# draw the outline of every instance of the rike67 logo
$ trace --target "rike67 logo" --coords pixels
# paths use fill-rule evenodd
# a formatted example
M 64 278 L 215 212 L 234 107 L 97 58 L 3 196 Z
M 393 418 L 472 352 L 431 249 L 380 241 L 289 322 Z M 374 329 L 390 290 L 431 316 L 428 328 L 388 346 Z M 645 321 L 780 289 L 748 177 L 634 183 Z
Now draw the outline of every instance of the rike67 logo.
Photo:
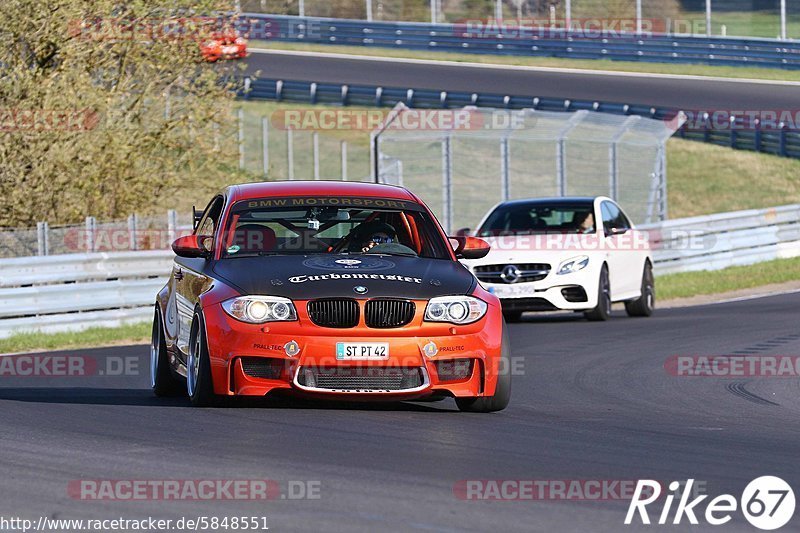
M 722 494 L 705 503 L 705 511 L 701 513 L 702 505 L 709 495 L 698 495 L 690 501 L 694 479 L 689 479 L 681 491 L 683 484 L 675 480 L 668 485 L 669 492 L 663 500 L 663 504 L 656 523 L 662 525 L 670 523 L 674 525 L 681 524 L 684 518 L 692 525 L 699 524 L 698 515 L 711 525 L 722 525 L 728 523 L 739 508 L 747 521 L 756 528 L 763 530 L 775 530 L 784 526 L 791 520 L 795 510 L 795 496 L 791 487 L 783 479 L 772 476 L 762 476 L 751 481 L 744 490 L 739 501 L 731 494 Z M 647 507 L 660 499 L 662 495 L 662 486 L 657 480 L 638 480 L 624 523 L 628 525 L 633 523 L 637 514 L 642 524 L 651 525 L 651 519 Z M 672 506 L 677 496 L 678 501 L 673 514 Z

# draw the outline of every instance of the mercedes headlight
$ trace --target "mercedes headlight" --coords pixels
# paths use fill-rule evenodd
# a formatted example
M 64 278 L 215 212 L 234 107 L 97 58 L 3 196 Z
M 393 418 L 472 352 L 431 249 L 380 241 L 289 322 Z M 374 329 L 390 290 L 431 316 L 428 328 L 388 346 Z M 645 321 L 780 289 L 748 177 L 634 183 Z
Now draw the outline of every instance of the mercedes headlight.
M 579 271 L 583 269 L 588 265 L 589 261 L 589 256 L 580 256 L 578 257 L 574 257 L 565 261 L 561 263 L 557 272 L 557 275 L 561 275 L 573 273 Z
M 262 323 L 276 321 L 292 321 L 297 320 L 297 316 L 295 308 L 290 299 L 280 297 L 260 296 L 244 296 L 234 298 L 223 302 L 222 306 L 228 315 L 238 320 L 249 323 Z
M 448 296 L 432 298 L 426 307 L 424 320 L 434 322 L 447 322 L 457 324 L 468 324 L 476 321 L 483 317 L 487 310 L 487 304 L 480 299 L 470 296 Z

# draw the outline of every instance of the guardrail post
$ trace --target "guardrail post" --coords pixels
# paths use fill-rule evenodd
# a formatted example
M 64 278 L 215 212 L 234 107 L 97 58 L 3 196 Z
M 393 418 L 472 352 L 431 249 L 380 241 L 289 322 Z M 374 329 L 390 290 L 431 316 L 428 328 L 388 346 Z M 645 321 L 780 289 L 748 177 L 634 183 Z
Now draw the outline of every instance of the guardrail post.
M 382 101 L 383 89 L 382 87 L 378 87 L 376 88 L 375 97 L 375 103 L 376 107 L 381 107 L 382 105 Z
M 366 11 L 367 21 L 372 21 L 373 19 L 372 0 L 366 0 Z
M 269 173 L 269 117 L 262 117 L 262 163 L 263 175 L 266 177 Z
M 312 145 L 313 167 L 313 176 L 314 180 L 320 180 L 320 158 L 319 135 L 316 131 L 312 135 Z
M 342 85 L 341 90 L 341 103 L 344 107 L 348 105 L 348 100 L 349 86 L 345 84 L 346 85 Z
M 37 256 L 45 256 L 49 255 L 49 226 L 47 222 L 37 222 Z
M 279 102 L 282 100 L 283 90 L 284 83 L 283 80 L 278 80 L 276 83 L 275 96 L 275 100 Z
M 242 108 L 239 108 L 238 113 L 238 139 L 239 161 L 239 168 L 243 170 L 245 167 L 245 148 L 244 144 L 245 140 L 244 125 L 244 112 Z
M 341 177 L 342 181 L 348 181 L 348 163 L 347 159 L 348 155 L 348 146 L 346 141 L 341 141 Z
M 129 247 L 132 252 L 138 250 L 137 238 L 136 234 L 137 232 L 137 228 L 138 218 L 136 214 L 131 214 L 128 218 Z
M 315 104 L 317 99 L 317 90 L 318 86 L 317 83 L 311 83 L 310 88 L 310 102 L 311 104 Z
M 501 159 L 501 198 L 503 202 L 508 201 L 510 197 L 510 150 L 508 137 L 503 136 L 500 143 Z
M 729 144 L 730 148 L 735 149 L 737 145 L 738 136 L 738 132 L 736 129 L 736 120 L 733 115 L 730 119 L 730 135 Z
M 250 98 L 251 86 L 251 80 L 249 77 L 244 79 L 244 99 L 246 100 Z
M 442 141 L 442 193 L 443 219 L 445 230 L 449 233 L 452 229 L 452 146 L 450 133 L 448 133 Z
M 762 135 L 761 124 L 759 119 L 755 119 L 755 123 L 754 125 L 755 129 L 754 136 L 754 147 L 756 152 L 762 152 L 762 142 L 763 144 Z
M 782 123 L 779 125 L 780 131 L 779 152 L 782 157 L 787 157 L 787 129 L 786 124 Z
M 86 244 L 86 249 L 87 253 L 91 253 L 95 251 L 96 227 L 96 219 L 88 215 L 85 220 Z
M 294 141 L 293 131 L 290 127 L 287 130 L 287 156 L 288 178 L 290 180 L 294 180 Z

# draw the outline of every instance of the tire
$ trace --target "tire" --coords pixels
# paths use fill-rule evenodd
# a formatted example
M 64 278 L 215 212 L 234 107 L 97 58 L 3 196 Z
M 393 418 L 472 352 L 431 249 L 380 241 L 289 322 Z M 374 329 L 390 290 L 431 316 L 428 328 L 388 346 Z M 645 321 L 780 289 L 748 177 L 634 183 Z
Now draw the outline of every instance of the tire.
M 655 283 L 651 263 L 646 261 L 642 278 L 641 295 L 638 299 L 625 302 L 626 313 L 631 317 L 647 317 L 651 316 L 655 308 Z
M 520 321 L 523 311 L 503 311 L 504 320 L 508 323 L 515 323 Z
M 505 324 L 503 324 L 503 331 L 501 353 L 501 367 L 494 396 L 488 397 L 456 398 L 456 403 L 460 411 L 465 412 L 475 412 L 484 413 L 500 411 L 506 408 L 510 402 L 511 390 L 511 373 L 510 346 Z
M 152 390 L 157 397 L 166 397 L 179 395 L 183 389 L 182 384 L 173 374 L 170 365 L 160 312 L 156 304 L 152 330 L 150 357 L 150 382 Z
M 607 265 L 603 265 L 600 275 L 598 286 L 598 302 L 597 307 L 585 313 L 585 317 L 591 321 L 606 321 L 610 318 L 611 312 L 611 301 L 609 277 Z
M 210 366 L 205 328 L 202 312 L 198 310 L 195 314 L 193 322 L 189 353 L 186 366 L 187 370 L 186 387 L 189 398 L 194 407 L 210 407 L 219 404 L 219 398 L 214 394 L 213 383 Z

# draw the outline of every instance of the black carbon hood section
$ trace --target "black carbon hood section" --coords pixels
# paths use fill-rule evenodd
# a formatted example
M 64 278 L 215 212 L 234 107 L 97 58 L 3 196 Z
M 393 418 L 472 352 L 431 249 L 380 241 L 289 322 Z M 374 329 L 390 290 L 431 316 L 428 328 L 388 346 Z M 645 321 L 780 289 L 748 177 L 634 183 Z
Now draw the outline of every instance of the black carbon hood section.
M 297 300 L 331 297 L 373 298 L 378 297 L 395 297 L 413 299 L 428 299 L 436 296 L 466 294 L 472 291 L 476 283 L 474 276 L 461 264 L 454 261 L 395 256 L 345 255 L 324 255 L 294 256 L 281 256 L 246 257 L 223 259 L 213 266 L 214 275 L 222 281 L 246 294 L 281 296 Z

